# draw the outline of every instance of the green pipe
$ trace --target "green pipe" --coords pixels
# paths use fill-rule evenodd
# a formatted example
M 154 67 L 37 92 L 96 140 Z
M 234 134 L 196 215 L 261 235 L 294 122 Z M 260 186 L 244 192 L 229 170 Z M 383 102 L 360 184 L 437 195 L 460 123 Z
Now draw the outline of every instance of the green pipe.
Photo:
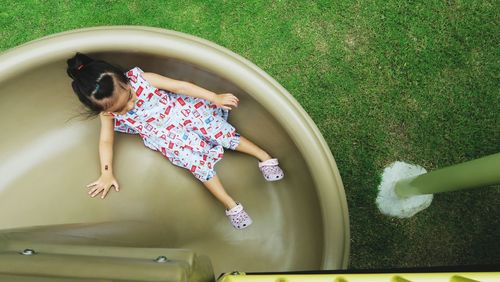
M 400 197 L 406 197 L 425 194 L 432 194 L 460 190 L 465 189 L 482 187 L 500 183 L 500 153 L 496 153 L 485 157 L 436 170 L 431 172 L 398 181 L 395 186 L 395 193 Z

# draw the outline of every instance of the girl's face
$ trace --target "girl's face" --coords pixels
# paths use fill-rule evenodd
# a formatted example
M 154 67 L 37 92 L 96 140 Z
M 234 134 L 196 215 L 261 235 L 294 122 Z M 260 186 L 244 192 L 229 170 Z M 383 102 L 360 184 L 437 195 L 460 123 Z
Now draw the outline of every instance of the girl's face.
M 136 97 L 132 88 L 129 84 L 123 84 L 115 82 L 115 91 L 113 95 L 105 107 L 107 112 L 110 112 L 121 115 L 124 114 L 134 108 L 135 104 Z

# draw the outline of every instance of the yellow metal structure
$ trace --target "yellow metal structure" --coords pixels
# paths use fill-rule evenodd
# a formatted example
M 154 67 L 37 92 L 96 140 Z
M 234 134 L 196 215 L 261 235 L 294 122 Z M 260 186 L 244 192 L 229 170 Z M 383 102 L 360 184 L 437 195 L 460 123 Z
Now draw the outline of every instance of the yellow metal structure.
M 500 272 L 465 272 L 461 273 L 451 272 L 431 272 L 429 273 L 387 273 L 341 274 L 269 274 L 271 275 L 261 274 L 230 273 L 222 276 L 216 281 L 220 282 L 473 282 L 477 281 L 486 282 L 496 282 L 500 281 Z

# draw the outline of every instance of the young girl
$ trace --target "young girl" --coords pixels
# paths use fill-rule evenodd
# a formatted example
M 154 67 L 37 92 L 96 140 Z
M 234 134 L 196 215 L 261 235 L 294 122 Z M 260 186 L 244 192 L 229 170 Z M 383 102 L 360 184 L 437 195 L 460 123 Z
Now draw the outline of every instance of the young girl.
M 84 54 L 78 53 L 67 61 L 67 74 L 73 79 L 72 87 L 79 99 L 89 111 L 90 116 L 99 115 L 101 122 L 99 149 L 101 168 L 101 177 L 96 181 L 86 186 L 90 188 L 88 193 L 93 197 L 102 192 L 101 198 L 104 198 L 112 186 L 119 192 L 119 185 L 113 174 L 112 160 L 114 131 L 140 135 L 146 147 L 161 152 L 173 164 L 187 169 L 226 207 L 225 212 L 233 226 L 238 229 L 247 227 L 253 222 L 239 202 L 235 202 L 226 192 L 214 170 L 215 164 L 222 158 L 225 148 L 246 153 L 259 159 L 258 166 L 267 181 L 281 180 L 285 176 L 278 164 L 278 160 L 236 132 L 235 128 L 227 122 L 228 111 L 238 106 L 239 99 L 230 93 L 216 94 L 188 82 L 171 79 L 155 73 L 144 72 L 137 66 L 125 72 L 116 66 L 100 60 L 94 60 Z

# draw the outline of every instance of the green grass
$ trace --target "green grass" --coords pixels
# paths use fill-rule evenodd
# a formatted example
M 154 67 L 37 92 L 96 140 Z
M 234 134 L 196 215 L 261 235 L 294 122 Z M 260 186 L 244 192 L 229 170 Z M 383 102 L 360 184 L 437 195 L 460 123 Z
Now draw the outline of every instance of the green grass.
M 24 1 L 3 1 L 0 13 L 0 51 L 49 34 L 84 27 L 107 25 L 142 25 L 177 30 L 210 40 L 247 58 L 272 76 L 294 96 L 317 124 L 335 157 L 345 186 L 350 214 L 352 242 L 350 268 L 386 268 L 420 266 L 495 264 L 500 263 L 500 227 L 499 186 L 495 187 L 436 195 L 431 207 L 410 219 L 393 219 L 380 214 L 374 202 L 380 175 L 384 167 L 397 160 L 418 164 L 430 170 L 500 152 L 499 37 L 499 9 L 494 1 L 329 1 L 298 1 L 269 1 L 241 3 L 236 1 L 162 1 Z

